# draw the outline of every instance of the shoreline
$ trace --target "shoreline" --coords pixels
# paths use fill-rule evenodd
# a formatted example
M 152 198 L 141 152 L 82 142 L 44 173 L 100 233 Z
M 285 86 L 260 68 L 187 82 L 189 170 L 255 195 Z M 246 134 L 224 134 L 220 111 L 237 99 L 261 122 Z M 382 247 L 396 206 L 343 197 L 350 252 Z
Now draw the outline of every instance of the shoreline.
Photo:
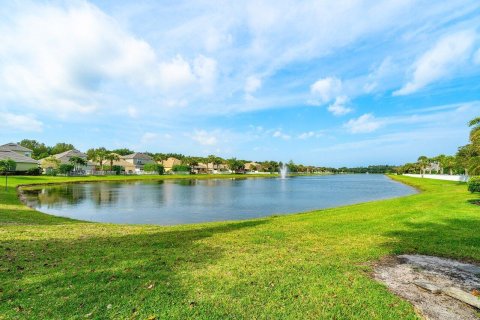
M 395 179 L 395 175 L 387 174 L 380 174 L 396 182 L 413 188 L 416 192 L 412 194 L 363 201 L 356 203 L 345 204 L 322 208 L 311 209 L 304 211 L 298 211 L 286 213 L 275 213 L 255 218 L 207 221 L 187 223 L 169 224 L 122 223 L 93 221 L 84 220 L 46 213 L 38 210 L 33 207 L 28 205 L 25 196 L 24 190 L 44 186 L 51 186 L 67 184 L 99 183 L 104 182 L 122 182 L 127 183 L 131 182 L 173 180 L 185 180 L 190 179 L 194 180 L 227 179 L 237 179 L 278 178 L 279 174 L 265 175 L 249 175 L 247 176 L 239 174 L 234 175 L 209 175 L 205 175 L 200 179 L 194 178 L 198 175 L 168 175 L 148 176 L 148 178 L 140 178 L 137 176 L 131 176 L 131 179 L 121 179 L 125 176 L 107 176 L 112 179 L 89 179 L 97 176 L 90 176 L 79 181 L 68 181 L 32 183 L 30 184 L 20 184 L 15 187 L 18 199 L 20 204 L 40 214 L 63 219 L 67 219 L 87 223 L 104 224 L 124 226 L 153 226 L 164 227 L 187 226 L 201 225 L 213 223 L 231 223 L 247 221 L 254 221 L 258 219 L 272 218 L 282 216 L 298 215 L 327 210 L 372 203 L 413 196 L 424 192 L 414 185 Z M 294 175 L 291 177 L 306 176 L 317 176 L 315 175 Z M 71 177 L 59 177 L 62 178 L 73 178 Z

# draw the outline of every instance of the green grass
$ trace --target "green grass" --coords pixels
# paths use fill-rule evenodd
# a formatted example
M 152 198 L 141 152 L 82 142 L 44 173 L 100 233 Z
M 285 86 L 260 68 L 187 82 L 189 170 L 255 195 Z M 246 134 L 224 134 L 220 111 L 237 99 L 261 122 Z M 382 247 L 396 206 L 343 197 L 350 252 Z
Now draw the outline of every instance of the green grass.
M 200 224 L 169 227 L 119 225 L 81 222 L 42 214 L 21 205 L 12 186 L 7 194 L 0 192 L 0 318 L 11 319 L 182 319 L 189 318 L 206 319 L 417 319 L 412 306 L 392 294 L 382 285 L 371 279 L 372 264 L 383 256 L 402 253 L 417 253 L 480 261 L 480 207 L 469 203 L 477 197 L 467 192 L 465 184 L 404 177 L 393 177 L 423 190 L 420 194 L 394 199 L 366 203 L 306 213 L 244 221 Z M 19 178 L 11 179 L 14 185 L 70 180 L 65 178 Z

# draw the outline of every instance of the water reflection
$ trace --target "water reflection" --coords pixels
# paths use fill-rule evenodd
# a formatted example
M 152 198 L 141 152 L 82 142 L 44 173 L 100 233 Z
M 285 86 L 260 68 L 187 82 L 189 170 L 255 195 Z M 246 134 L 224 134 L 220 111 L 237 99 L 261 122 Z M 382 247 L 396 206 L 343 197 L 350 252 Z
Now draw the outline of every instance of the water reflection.
M 143 182 L 108 182 L 73 184 L 43 187 L 25 192 L 28 204 L 44 212 L 85 220 L 122 223 L 138 223 L 171 224 L 251 218 L 274 214 L 297 212 L 404 195 L 414 193 L 412 188 L 392 181 L 381 175 L 353 175 L 349 176 L 303 177 L 282 180 L 278 179 L 221 179 L 199 180 L 192 179 Z

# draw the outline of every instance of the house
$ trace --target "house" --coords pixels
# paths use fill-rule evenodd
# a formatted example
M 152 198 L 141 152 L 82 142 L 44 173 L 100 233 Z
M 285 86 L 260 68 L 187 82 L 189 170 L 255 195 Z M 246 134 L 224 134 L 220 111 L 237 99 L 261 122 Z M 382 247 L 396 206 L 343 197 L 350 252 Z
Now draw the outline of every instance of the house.
M 131 174 L 136 172 L 136 166 L 132 163 L 127 161 L 120 157 L 120 159 L 118 160 L 114 160 L 112 164 L 114 165 L 112 166 L 119 166 L 123 167 L 126 173 L 130 173 Z M 110 163 L 110 161 L 106 161 L 105 166 L 106 164 L 109 169 Z
M 87 164 L 88 165 L 79 167 L 79 169 L 84 171 L 90 173 L 95 170 L 95 164 L 87 159 L 87 155 L 75 149 L 73 149 L 51 156 L 59 161 L 58 165 L 59 164 L 71 164 L 70 159 L 73 157 L 78 157 L 87 160 Z M 50 169 L 57 169 L 57 165 L 48 160 L 49 157 L 40 160 L 42 168 L 46 171 Z
M 193 166 L 192 171 L 197 174 L 206 174 L 208 173 L 208 169 L 206 164 L 202 163 L 198 163 L 197 165 Z
M 249 163 L 245 163 L 244 168 L 245 166 L 245 170 L 248 174 L 248 172 L 253 173 L 261 172 L 263 171 L 263 167 L 261 164 L 254 162 L 247 162 Z
M 0 146 L 0 150 L 5 151 L 12 151 L 16 153 L 24 156 L 30 158 L 32 158 L 32 150 L 22 146 L 15 143 L 8 143 Z
M 174 166 L 181 165 L 182 163 L 182 161 L 178 159 L 173 157 L 169 157 L 168 159 L 161 161 L 159 161 L 159 164 L 162 164 L 166 173 L 169 172 L 171 172 Z
M 122 157 L 123 160 L 135 166 L 134 172 L 139 172 L 143 171 L 143 168 L 145 164 L 154 164 L 155 162 L 153 158 L 146 154 L 137 152 L 129 155 L 123 156 Z
M 39 162 L 36 160 L 24 155 L 24 154 L 9 150 L 1 149 L 0 150 L 0 160 L 11 160 L 15 161 L 16 165 L 15 171 L 22 172 L 24 172 L 28 170 L 38 168 Z

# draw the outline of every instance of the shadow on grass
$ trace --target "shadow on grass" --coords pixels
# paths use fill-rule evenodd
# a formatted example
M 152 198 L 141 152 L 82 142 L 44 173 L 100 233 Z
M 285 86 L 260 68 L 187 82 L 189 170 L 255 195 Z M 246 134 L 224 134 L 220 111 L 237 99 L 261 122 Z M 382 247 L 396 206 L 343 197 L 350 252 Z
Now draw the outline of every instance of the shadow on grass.
M 384 244 L 395 254 L 412 253 L 441 256 L 459 259 L 469 261 L 480 261 L 480 209 L 479 212 L 479 219 L 445 219 L 435 223 L 405 223 L 403 230 L 390 231 L 385 234 L 389 237 L 394 239 Z
M 220 225 L 192 230 L 175 230 L 144 234 L 136 234 L 117 237 L 104 237 L 70 240 L 0 241 L 0 288 L 0 313 L 7 317 L 48 318 L 81 318 L 91 313 L 92 318 L 146 318 L 151 315 L 155 315 L 159 318 L 185 318 L 194 317 L 201 309 L 203 315 L 211 309 L 197 301 L 196 284 L 202 282 L 202 278 L 194 278 L 203 270 L 216 262 L 224 253 L 221 245 L 209 246 L 200 240 L 219 234 L 231 232 L 264 224 L 269 220 L 260 220 Z

